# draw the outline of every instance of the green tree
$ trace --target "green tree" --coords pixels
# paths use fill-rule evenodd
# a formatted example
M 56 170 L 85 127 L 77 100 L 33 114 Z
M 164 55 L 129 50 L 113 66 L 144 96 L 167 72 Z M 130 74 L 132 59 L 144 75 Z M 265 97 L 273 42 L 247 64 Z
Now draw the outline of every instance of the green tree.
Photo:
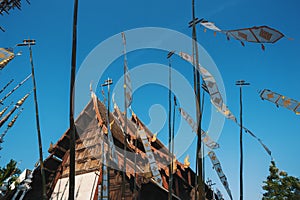
M 17 162 L 15 160 L 11 159 L 9 163 L 4 167 L 0 167 L 0 187 L 6 179 L 10 177 L 11 177 L 11 182 L 13 182 L 18 176 L 21 172 L 19 168 L 17 166 Z
M 266 178 L 268 179 L 262 183 L 264 183 L 263 188 L 266 192 L 263 195 L 263 200 L 299 200 L 300 198 L 300 179 L 292 176 L 288 176 L 288 174 L 287 173 L 283 171 L 279 171 L 279 170 L 276 166 L 274 161 L 272 161 L 270 167 L 269 166 L 270 175 Z

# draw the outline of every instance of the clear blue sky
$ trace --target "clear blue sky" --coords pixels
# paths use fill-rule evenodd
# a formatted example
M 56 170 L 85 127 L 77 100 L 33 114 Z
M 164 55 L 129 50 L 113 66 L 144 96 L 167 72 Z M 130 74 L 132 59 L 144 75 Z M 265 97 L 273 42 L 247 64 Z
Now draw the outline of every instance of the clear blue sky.
M 286 37 L 274 44 L 266 45 L 266 51 L 262 51 L 260 45 L 248 44 L 243 48 L 238 41 L 232 40 L 228 42 L 225 36 L 220 34 L 214 37 L 212 32 L 203 33 L 203 28 L 198 27 L 198 33 L 199 43 L 205 48 L 216 64 L 222 76 L 226 91 L 228 106 L 237 117 L 239 116 L 239 98 L 238 89 L 235 85 L 235 80 L 244 79 L 251 83 L 250 87 L 244 88 L 244 125 L 258 135 L 271 150 L 274 158 L 279 168 L 286 171 L 291 175 L 299 177 L 299 171 L 300 161 L 298 152 L 300 123 L 299 116 L 284 108 L 278 108 L 271 103 L 260 99 L 257 90 L 267 88 L 300 101 L 299 84 L 299 58 L 300 46 L 299 33 L 300 29 L 299 12 L 299 1 L 293 0 L 288 2 L 265 0 L 267 1 L 251 0 L 253 1 L 223 0 L 208 1 L 200 0 L 196 2 L 196 15 L 200 18 L 205 18 L 216 23 L 219 28 L 232 29 L 263 25 L 268 25 L 279 30 L 287 36 L 296 39 L 290 42 Z M 30 6 L 24 1 L 22 5 L 22 11 L 17 10 L 11 11 L 10 15 L 0 16 L 0 25 L 6 29 L 5 33 L 0 32 L 0 47 L 12 47 L 23 40 L 29 38 L 36 39 L 37 45 L 33 47 L 34 62 L 36 69 L 36 74 L 44 157 L 48 155 L 47 151 L 51 141 L 55 143 L 68 128 L 69 88 L 69 80 L 71 57 L 73 2 L 56 0 L 50 2 L 32 1 Z M 191 18 L 191 1 L 140 1 L 99 1 L 79 2 L 78 29 L 78 51 L 77 62 L 79 67 L 92 49 L 109 37 L 129 29 L 143 27 L 160 27 L 172 29 L 190 36 L 191 32 L 187 25 Z M 31 96 L 24 105 L 25 109 L 15 125 L 7 134 L 2 145 L 0 163 L 1 167 L 12 158 L 20 162 L 20 169 L 31 168 L 38 159 L 38 150 L 35 123 L 33 96 Z M 270 159 L 261 146 L 250 135 L 244 135 L 244 194 L 246 200 L 261 199 L 263 192 L 261 188 L 262 182 L 268 174 Z M 238 199 L 239 193 L 239 129 L 233 122 L 226 120 L 222 133 L 218 141 L 221 148 L 215 151 L 221 162 L 223 170 L 227 176 L 234 199 Z M 167 108 L 167 90 L 160 87 L 153 86 L 136 91 L 132 107 L 145 123 L 149 123 L 148 109 L 154 104 L 158 103 Z M 4 70 L 0 71 L 0 87 L 4 86 L 13 77 L 16 85 L 30 73 L 29 53 L 27 49 L 16 48 L 15 51 L 23 50 L 23 55 L 14 59 Z M 154 51 L 150 50 L 146 52 L 140 51 L 134 52 L 128 55 L 129 68 L 131 69 L 139 65 L 154 62 L 167 65 L 166 52 Z M 227 200 L 227 195 L 215 173 L 209 160 L 206 158 L 206 176 L 214 181 Z M 19 99 L 32 88 L 32 83 L 29 81 L 4 103 Z M 192 79 L 191 72 L 180 67 L 185 63 L 174 57 L 173 64 L 174 68 Z M 101 80 L 109 76 L 116 80 L 120 78 L 121 73 L 109 69 Z M 167 132 L 158 135 L 163 142 L 167 141 Z M 118 59 L 112 66 L 119 66 L 122 71 L 122 59 Z M 188 153 L 194 159 L 193 145 L 180 160 Z M 205 110 L 211 110 L 207 98 Z M 116 51 L 122 51 L 122 44 Z M 193 134 L 189 129 L 186 134 Z M 204 120 L 204 128 L 208 120 Z M 145 92 L 150 98 L 145 98 Z M 177 112 L 177 122 L 180 119 Z M 5 127 L 1 128 L 2 133 Z

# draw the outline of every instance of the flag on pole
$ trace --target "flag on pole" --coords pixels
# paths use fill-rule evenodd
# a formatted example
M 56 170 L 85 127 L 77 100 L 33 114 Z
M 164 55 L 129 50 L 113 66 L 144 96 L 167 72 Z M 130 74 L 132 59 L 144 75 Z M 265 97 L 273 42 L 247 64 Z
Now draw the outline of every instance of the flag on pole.
M 295 114 L 300 115 L 300 102 L 290 98 L 277 93 L 267 89 L 265 89 L 260 93 L 260 97 L 264 100 L 267 100 L 273 103 L 277 106 L 281 106 L 286 108 L 294 112 Z
M 243 47 L 244 45 L 245 47 L 244 41 L 248 42 L 259 43 L 261 44 L 262 50 L 265 50 L 265 46 L 262 44 L 267 43 L 274 43 L 284 37 L 284 34 L 277 30 L 273 28 L 266 26 L 256 26 L 248 28 L 237 29 L 231 30 L 222 30 L 215 26 L 215 24 L 211 22 L 207 21 L 203 19 L 204 20 L 201 20 L 200 24 L 205 27 L 206 32 L 206 28 L 211 30 L 215 32 L 213 33 L 216 34 L 216 32 L 221 32 L 225 34 L 226 34 L 227 40 L 230 40 L 230 37 L 240 41 Z
M 281 39 L 281 38 L 285 36 L 282 33 L 275 29 L 271 28 L 267 26 L 257 26 L 259 27 L 254 26 L 254 27 L 249 28 L 245 28 L 233 30 L 224 31 L 226 32 L 226 35 L 230 36 L 237 40 L 250 42 L 259 43 L 274 43 Z
M 151 149 L 151 145 L 148 140 L 145 130 L 141 129 L 142 130 L 137 130 L 140 137 L 142 141 L 145 152 L 147 156 L 148 161 L 150 166 L 150 169 L 152 173 L 153 178 L 161 187 L 162 185 L 162 178 L 153 153 Z
M 272 155 L 270 154 L 272 154 L 269 148 L 264 144 L 260 138 L 259 138 L 253 133 L 248 129 L 245 127 L 241 127 L 246 131 L 244 132 L 248 133 L 259 142 L 268 154 L 272 157 Z
M 217 110 L 227 118 L 233 121 L 239 126 L 241 125 L 237 122 L 236 118 L 224 103 L 221 93 L 219 92 L 217 83 L 215 79 L 210 72 L 199 64 L 198 69 L 210 95 L 210 98 L 212 103 L 217 109 Z M 261 97 L 262 99 L 266 99 L 276 104 L 276 105 L 280 105 L 285 107 L 293 111 L 297 114 L 297 113 L 300 114 L 300 103 L 292 99 L 284 97 L 280 95 L 269 90 L 264 89 L 261 93 Z M 267 146 L 248 129 L 244 127 L 242 127 L 245 131 L 245 132 L 250 134 L 253 137 L 258 140 L 258 141 L 270 156 L 271 156 L 271 152 Z M 180 52 L 180 56 L 185 60 L 193 64 L 193 59 L 189 54 L 182 52 Z M 194 130 L 196 126 L 197 127 L 195 123 L 188 122 L 193 129 Z M 190 115 L 188 119 L 190 122 Z
M 125 34 L 126 33 L 122 32 L 122 37 L 124 48 L 124 80 L 125 95 L 127 108 L 126 109 L 131 106 L 132 100 L 132 93 L 131 80 L 127 64 L 126 46 L 126 39 Z
M 230 190 L 228 182 L 226 177 L 222 170 L 220 162 L 216 156 L 217 155 L 213 152 L 215 151 L 210 151 L 208 154 L 210 158 L 213 165 L 213 167 L 217 173 L 221 181 L 229 196 L 231 200 L 233 199 L 232 197 L 231 190 Z
M 213 149 L 219 148 L 219 144 L 213 141 L 205 131 L 201 130 L 201 139 L 208 148 Z M 194 132 L 197 133 L 198 126 L 197 125 L 192 118 L 183 108 L 179 108 L 180 113 L 181 115 L 187 122 L 191 127 Z
M 202 78 L 206 86 L 207 86 L 208 92 L 210 95 L 210 99 L 212 103 L 217 109 L 217 110 L 227 118 L 232 120 L 235 122 L 237 122 L 236 117 L 235 117 L 224 103 L 221 93 L 219 91 L 217 83 L 215 79 L 209 71 L 199 64 L 199 65 L 197 68 L 200 72 Z M 193 58 L 189 54 L 182 52 L 181 51 L 179 55 L 185 60 L 193 64 Z
M 207 20 L 203 20 L 199 23 L 206 28 L 211 30 L 214 31 L 221 32 L 221 28 L 220 30 L 213 22 L 205 21 Z

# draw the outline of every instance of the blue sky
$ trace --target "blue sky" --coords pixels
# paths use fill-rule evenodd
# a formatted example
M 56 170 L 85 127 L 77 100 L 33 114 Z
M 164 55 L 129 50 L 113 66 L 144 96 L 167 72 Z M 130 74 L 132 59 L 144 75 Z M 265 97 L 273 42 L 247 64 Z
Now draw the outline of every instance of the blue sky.
M 243 90 L 244 108 L 244 125 L 258 135 L 271 150 L 278 167 L 291 175 L 299 177 L 300 162 L 298 152 L 300 123 L 299 116 L 284 108 L 278 108 L 271 103 L 260 99 L 257 91 L 266 88 L 300 101 L 299 84 L 299 54 L 300 50 L 299 33 L 299 2 L 295 0 L 284 3 L 280 1 L 237 0 L 227 1 L 216 0 L 215 1 L 196 1 L 196 15 L 214 22 L 220 29 L 234 29 L 262 25 L 266 25 L 279 30 L 288 37 L 293 37 L 293 41 L 283 38 L 275 44 L 266 44 L 266 50 L 262 51 L 260 45 L 247 43 L 245 47 L 235 40 L 227 41 L 224 35 L 218 34 L 215 38 L 212 32 L 203 33 L 203 28 L 198 27 L 199 42 L 212 58 L 220 72 L 225 86 L 228 106 L 235 115 L 239 117 L 239 91 L 235 84 L 235 80 L 244 79 L 252 84 Z M 47 150 L 51 141 L 55 143 L 68 128 L 69 78 L 71 58 L 71 46 L 73 1 L 56 1 L 47 2 L 39 1 L 31 1 L 31 6 L 23 2 L 22 11 L 15 10 L 9 15 L 1 16 L 0 25 L 7 30 L 0 34 L 0 47 L 11 47 L 27 38 L 36 39 L 37 43 L 33 48 L 34 63 L 36 68 L 36 76 L 44 156 L 48 155 Z M 78 29 L 78 43 L 77 64 L 78 68 L 91 51 L 101 42 L 114 35 L 126 30 L 143 27 L 160 27 L 172 29 L 190 36 L 191 32 L 187 25 L 191 18 L 191 2 L 175 1 L 140 1 L 134 0 L 113 2 L 105 1 L 79 2 Z M 38 152 L 33 97 L 32 95 L 24 105 L 25 109 L 15 125 L 7 134 L 1 152 L 0 165 L 2 166 L 12 158 L 20 162 L 20 169 L 31 168 L 38 159 Z M 245 199 L 260 199 L 263 193 L 261 186 L 267 175 L 270 159 L 261 146 L 250 135 L 244 135 L 244 191 Z M 222 148 L 215 151 L 221 162 L 223 170 L 227 176 L 234 199 L 239 197 L 239 128 L 227 119 L 218 142 Z M 159 104 L 167 109 L 167 89 L 155 85 L 142 88 L 135 92 L 132 107 L 147 125 L 150 121 L 148 111 L 151 105 Z M 0 87 L 4 86 L 10 79 L 15 78 L 14 82 L 6 92 L 30 73 L 29 53 L 26 48 L 15 48 L 16 52 L 22 50 L 22 56 L 18 56 L 4 69 L 0 73 Z M 129 69 L 148 63 L 159 63 L 167 66 L 166 52 L 156 50 L 145 50 L 128 53 Z M 188 64 L 176 57 L 172 62 L 173 67 L 185 76 L 192 83 L 192 71 Z M 122 58 L 118 58 L 105 73 L 101 81 L 109 76 L 115 80 L 120 79 L 121 72 L 115 68 L 122 70 Z M 206 158 L 206 176 L 214 181 L 227 200 L 229 198 L 212 168 L 210 161 Z M 31 90 L 33 84 L 29 81 L 5 102 L 15 101 Z M 207 128 L 210 116 L 209 98 L 206 98 L 203 126 Z M 164 127 L 158 137 L 163 141 L 167 141 L 166 127 Z M 180 160 L 187 154 L 194 158 L 194 146 L 192 145 Z M 121 38 L 120 45 L 116 47 L 116 51 L 122 52 Z M 177 112 L 176 125 L 181 120 Z M 188 128 L 186 134 L 193 134 Z M 128 37 L 127 44 L 131 45 Z

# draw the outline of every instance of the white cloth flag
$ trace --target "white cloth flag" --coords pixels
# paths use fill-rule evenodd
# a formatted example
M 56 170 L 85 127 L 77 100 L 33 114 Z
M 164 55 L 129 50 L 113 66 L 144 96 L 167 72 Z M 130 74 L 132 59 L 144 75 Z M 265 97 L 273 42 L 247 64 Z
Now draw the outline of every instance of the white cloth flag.
M 216 156 L 217 155 L 213 152 L 215 151 L 210 151 L 208 154 L 210 158 L 214 168 L 218 175 L 229 196 L 231 200 L 233 199 L 232 197 L 231 190 L 230 190 L 228 182 L 226 177 L 222 170 L 220 162 Z
M 217 27 L 216 26 L 214 23 L 204 20 L 199 23 L 206 28 L 207 28 L 214 31 L 221 32 L 221 31 L 222 30 Z
M 220 92 L 219 92 L 217 84 L 215 79 L 208 70 L 203 67 L 199 64 L 198 68 L 197 68 L 200 72 L 201 76 L 207 87 L 209 92 L 211 101 L 212 103 L 218 110 L 220 112 L 227 118 L 232 120 L 239 126 L 241 125 L 238 123 L 236 118 L 227 107 L 224 103 Z M 276 103 L 276 99 L 283 99 L 278 97 L 278 94 L 275 94 L 275 93 L 268 90 L 264 90 L 261 94 L 261 98 L 263 99 L 267 99 L 268 100 Z M 258 141 L 269 155 L 271 156 L 271 152 L 268 147 L 264 144 L 262 143 L 261 139 L 260 139 L 253 134 L 250 130 L 244 127 L 242 127 L 245 131 L 245 132 L 250 134 L 253 137 L 258 140 Z M 178 54 L 185 60 L 193 64 L 193 57 L 186 53 L 182 52 Z M 284 103 L 278 103 L 277 104 L 281 105 L 281 104 L 286 107 L 291 104 L 292 101 L 288 98 L 286 102 Z M 298 107 L 293 107 L 294 110 L 297 114 L 296 110 L 298 109 L 300 114 L 300 105 L 299 103 Z
M 210 72 L 199 64 L 199 65 L 197 68 L 200 72 L 202 78 L 206 85 L 208 89 L 209 95 L 210 93 L 210 98 L 212 103 L 218 110 L 220 112 L 227 118 L 232 120 L 235 122 L 237 122 L 236 118 L 227 107 L 224 103 L 223 99 L 220 92 L 219 92 L 217 84 L 215 79 Z M 179 55 L 185 60 L 193 64 L 193 57 L 186 53 L 182 52 L 180 52 Z
M 148 140 L 148 139 L 144 130 L 138 130 L 138 134 L 140 137 L 142 141 L 147 157 L 148 160 L 150 165 L 150 169 L 152 173 L 154 181 L 155 180 L 161 187 L 162 185 L 162 178 L 157 165 L 156 161 L 154 157 L 154 155 L 151 149 L 151 145 Z
M 213 141 L 205 131 L 201 130 L 201 139 L 208 148 L 213 149 L 219 148 L 219 144 Z M 179 110 L 182 116 L 187 122 L 191 127 L 194 132 L 197 133 L 198 126 L 197 125 L 188 113 L 187 113 L 181 108 L 179 108 Z
M 131 106 L 132 100 L 132 92 L 131 81 L 129 73 L 127 64 L 126 47 L 126 39 L 125 34 L 126 33 L 122 32 L 122 37 L 124 48 L 124 80 L 125 95 L 126 103 L 127 108 L 126 109 Z

